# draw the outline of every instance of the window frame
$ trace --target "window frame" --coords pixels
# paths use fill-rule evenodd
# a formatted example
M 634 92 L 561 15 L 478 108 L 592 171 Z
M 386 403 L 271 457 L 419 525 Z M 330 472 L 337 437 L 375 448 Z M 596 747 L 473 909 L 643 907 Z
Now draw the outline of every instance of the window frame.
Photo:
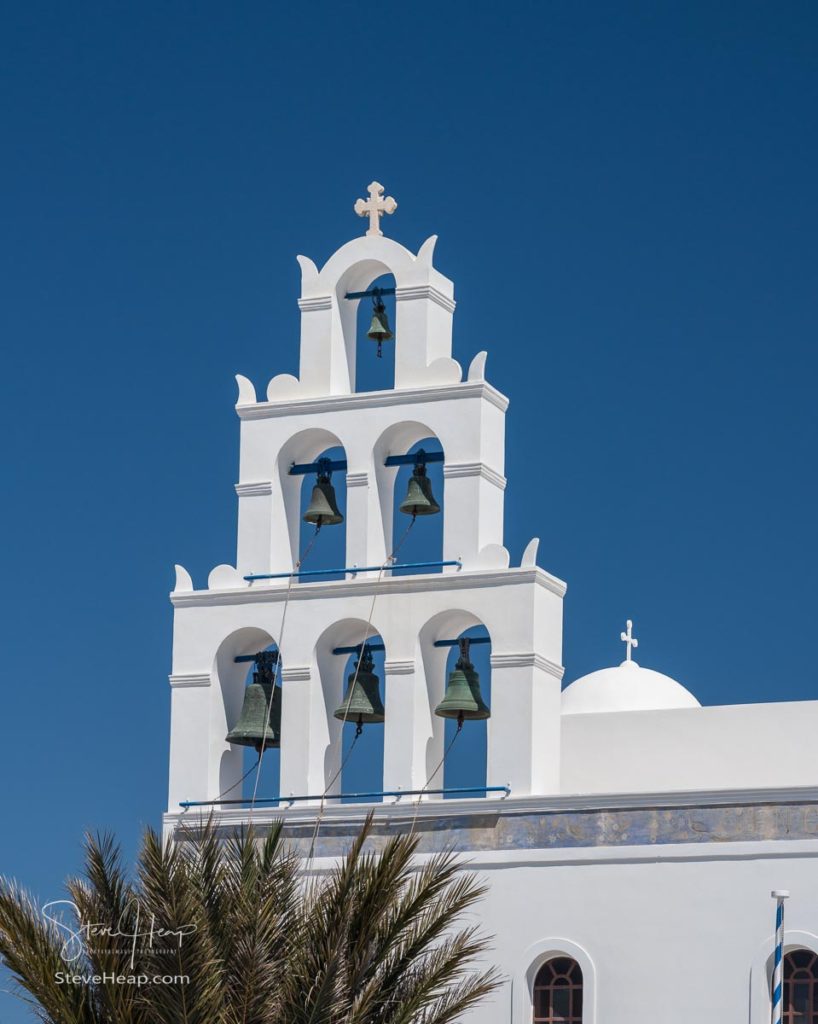
M 541 964 L 534 978 L 532 997 L 532 1024 L 583 1024 L 583 1008 L 584 980 L 581 966 L 575 958 L 566 956 L 557 956 L 544 960 Z M 557 992 L 568 992 L 568 1005 L 565 1013 L 555 1010 L 554 997 Z M 545 998 L 548 1005 L 540 1007 L 538 993 L 549 993 Z

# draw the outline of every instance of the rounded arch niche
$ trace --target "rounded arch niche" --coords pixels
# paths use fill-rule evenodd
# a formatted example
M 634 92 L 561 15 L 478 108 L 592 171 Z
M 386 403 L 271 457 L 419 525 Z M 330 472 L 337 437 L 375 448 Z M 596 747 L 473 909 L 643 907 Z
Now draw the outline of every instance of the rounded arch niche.
M 444 506 L 443 462 L 428 462 L 426 470 L 436 500 L 441 509 L 440 513 L 427 516 L 419 516 L 407 534 L 411 518 L 397 511 L 405 494 L 413 469 L 413 465 L 385 466 L 387 456 L 413 454 L 421 447 L 427 452 L 446 452 L 434 429 L 419 421 L 406 421 L 388 427 L 376 441 L 373 451 L 375 475 L 386 553 L 394 553 L 397 545 L 403 541 L 398 557 L 398 561 L 434 561 L 442 559 Z M 426 572 L 434 569 L 420 570 Z
M 383 647 L 376 621 L 369 624 L 362 619 L 349 618 L 336 622 L 325 630 L 316 644 L 315 659 L 321 684 L 324 709 L 323 728 L 325 746 L 323 771 L 326 793 L 336 795 L 349 790 L 344 781 L 352 778 L 358 791 L 382 791 L 383 785 L 384 725 L 374 723 L 365 724 L 355 749 L 350 756 L 355 730 L 352 719 L 343 722 L 334 715 L 342 703 L 347 689 L 349 675 L 353 674 L 357 655 L 353 653 L 335 654 L 335 649 L 357 647 L 365 642 Z M 389 713 L 385 683 L 385 650 L 372 650 L 375 674 L 379 681 L 379 690 L 385 713 Z
M 391 269 L 381 262 L 365 260 L 349 269 L 339 282 L 336 291 L 345 354 L 348 371 L 350 391 L 356 393 L 392 389 L 395 385 L 395 355 L 397 342 L 396 279 Z M 367 336 L 373 321 L 376 303 L 382 306 L 382 314 L 392 336 L 379 344 Z M 377 290 L 381 294 L 356 298 L 346 298 L 351 293 Z
M 426 750 L 426 776 L 428 780 L 435 773 L 430 789 L 486 786 L 488 720 L 464 721 L 461 734 L 457 737 L 457 721 L 436 715 L 434 710 L 443 699 L 449 677 L 459 657 L 459 646 L 434 646 L 438 641 L 455 641 L 461 638 L 488 637 L 489 642 L 473 644 L 470 648 L 470 659 L 479 676 L 483 700 L 491 707 L 491 674 L 490 665 L 491 637 L 484 623 L 476 614 L 464 609 L 453 609 L 435 615 L 422 628 L 418 637 L 420 655 L 423 661 L 429 711 L 429 737 Z M 473 793 L 472 797 L 479 798 L 481 793 Z
M 255 750 L 227 742 L 226 735 L 237 721 L 241 712 L 246 685 L 251 677 L 254 666 L 252 661 L 241 660 L 262 651 L 277 647 L 277 641 L 269 632 L 256 627 L 246 627 L 233 632 L 222 641 L 215 655 L 214 664 L 215 698 L 212 705 L 212 730 L 213 743 L 219 745 L 222 752 L 218 762 L 218 778 L 213 782 L 214 797 L 218 798 L 229 791 L 230 797 L 241 797 L 240 779 L 257 759 Z M 279 755 L 277 750 L 268 749 L 264 755 L 268 779 L 272 778 L 274 787 L 279 771 Z M 269 762 L 274 762 L 271 770 Z
M 309 428 L 295 434 L 281 447 L 277 460 L 277 478 L 280 488 L 281 499 L 278 517 L 274 512 L 271 525 L 272 537 L 287 537 L 289 541 L 288 563 L 294 570 L 299 562 L 304 562 L 304 569 L 339 567 L 346 565 L 347 535 L 349 521 L 346 515 L 346 476 L 344 470 L 334 470 L 331 475 L 331 482 L 339 509 L 344 517 L 343 524 L 322 526 L 320 539 L 315 537 L 315 528 L 303 522 L 303 515 L 317 480 L 317 474 L 291 474 L 292 464 L 315 464 L 322 456 L 338 461 L 346 459 L 346 449 L 341 439 L 334 432 L 321 428 Z M 308 560 L 304 558 L 310 545 Z

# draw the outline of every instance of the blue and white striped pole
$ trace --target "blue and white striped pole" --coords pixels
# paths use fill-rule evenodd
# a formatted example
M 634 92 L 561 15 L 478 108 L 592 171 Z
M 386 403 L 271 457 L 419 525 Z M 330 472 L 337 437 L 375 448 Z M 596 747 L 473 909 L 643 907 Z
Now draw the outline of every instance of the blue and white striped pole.
M 776 919 L 775 942 L 772 995 L 772 1024 L 782 1024 L 783 1014 L 783 959 L 784 937 L 784 902 L 791 894 L 786 890 L 772 890 L 771 897 L 776 900 Z

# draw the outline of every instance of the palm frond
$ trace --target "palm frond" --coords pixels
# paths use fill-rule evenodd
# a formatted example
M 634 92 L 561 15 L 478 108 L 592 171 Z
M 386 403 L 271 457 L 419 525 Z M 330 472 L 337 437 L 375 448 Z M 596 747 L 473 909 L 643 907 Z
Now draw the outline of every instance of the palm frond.
M 110 836 L 87 837 L 85 873 L 67 884 L 79 920 L 99 928 L 78 929 L 75 969 L 98 975 L 173 976 L 187 980 L 141 987 L 95 982 L 79 985 L 58 985 L 64 939 L 57 924 L 44 918 L 29 895 L 11 883 L 0 881 L 0 955 L 43 1024 L 452 1024 L 495 990 L 500 981 L 494 970 L 480 972 L 489 944 L 474 927 L 462 927 L 466 915 L 485 894 L 485 886 L 465 871 L 454 853 L 438 854 L 417 865 L 418 837 L 392 836 L 377 853 L 368 847 L 373 828 L 370 814 L 346 855 L 329 872 L 306 879 L 302 862 L 285 839 L 280 823 L 261 836 L 249 828 L 224 836 L 213 819 L 186 830 L 170 844 L 147 829 L 133 880 L 124 871 L 119 850 Z
M 0 958 L 11 974 L 22 998 L 30 1004 L 41 1021 L 51 1024 L 97 1024 L 101 1020 L 92 989 L 82 985 L 60 983 L 59 979 L 66 973 L 73 974 L 76 969 L 62 958 L 66 937 L 53 922 L 47 920 L 31 895 L 9 880 L 0 878 Z M 85 964 L 80 960 L 76 967 L 81 970 Z

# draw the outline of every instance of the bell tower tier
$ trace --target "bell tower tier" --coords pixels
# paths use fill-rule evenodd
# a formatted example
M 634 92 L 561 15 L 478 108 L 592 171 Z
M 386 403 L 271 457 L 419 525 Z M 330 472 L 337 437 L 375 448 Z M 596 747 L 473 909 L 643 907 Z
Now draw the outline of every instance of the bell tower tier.
M 309 463 L 330 446 L 343 447 L 347 463 L 348 514 L 345 522 L 348 565 L 380 565 L 392 550 L 393 492 L 397 467 L 384 464 L 388 456 L 407 452 L 416 442 L 433 435 L 444 452 L 443 534 L 443 560 L 462 559 L 463 568 L 475 567 L 488 557 L 497 566 L 502 560 L 504 489 L 504 419 L 508 400 L 482 378 L 482 359 L 470 380 L 427 387 L 237 405 L 241 431 L 237 568 L 244 574 L 291 571 L 298 559 L 301 477 L 290 474 L 292 463 Z
M 280 803 L 339 794 L 343 723 L 333 713 L 344 692 L 346 659 L 336 656 L 376 636 L 383 654 L 387 688 L 383 725 L 364 726 L 384 729 L 383 778 L 372 779 L 372 791 L 422 791 L 443 757 L 445 721 L 441 713 L 449 651 L 464 632 L 481 626 L 483 643 L 490 643 L 491 708 L 477 701 L 475 717 L 488 717 L 486 780 L 488 797 L 559 793 L 563 582 L 536 566 L 537 541 L 533 539 L 514 568 L 503 542 L 505 414 L 509 401 L 485 379 L 486 352 L 477 354 L 465 375 L 452 356 L 453 284 L 433 267 L 434 236 L 415 254 L 381 234 L 381 221 L 398 206 L 375 181 L 355 210 L 369 219 L 368 233 L 343 245 L 321 268 L 302 255 L 300 373 L 273 376 L 261 401 L 248 378 L 239 377 L 240 452 L 237 565 L 215 567 L 205 589 L 195 589 L 188 573 L 178 565 L 175 590 L 168 825 L 172 827 L 182 803 L 216 801 L 227 791 L 240 796 L 243 742 L 252 742 L 252 714 L 241 713 L 249 660 L 275 645 L 274 680 L 258 678 L 252 700 L 269 691 L 280 701 Z M 394 277 L 394 342 L 386 320 L 374 322 L 372 337 L 395 346 L 394 387 L 382 391 L 355 392 L 358 305 L 385 273 Z M 403 511 L 442 514 L 442 550 L 431 551 L 413 576 L 393 572 L 395 487 L 399 466 L 415 462 L 415 497 Z M 307 510 L 317 529 L 346 531 L 345 564 L 331 581 L 299 573 L 305 476 L 327 481 L 313 492 L 324 505 Z M 428 457 L 442 463 L 443 490 L 431 499 L 417 445 L 431 438 L 436 449 Z M 346 474 L 346 507 L 336 508 L 327 470 Z M 344 455 L 330 466 L 316 460 L 335 448 Z M 460 689 L 474 677 L 466 671 Z

